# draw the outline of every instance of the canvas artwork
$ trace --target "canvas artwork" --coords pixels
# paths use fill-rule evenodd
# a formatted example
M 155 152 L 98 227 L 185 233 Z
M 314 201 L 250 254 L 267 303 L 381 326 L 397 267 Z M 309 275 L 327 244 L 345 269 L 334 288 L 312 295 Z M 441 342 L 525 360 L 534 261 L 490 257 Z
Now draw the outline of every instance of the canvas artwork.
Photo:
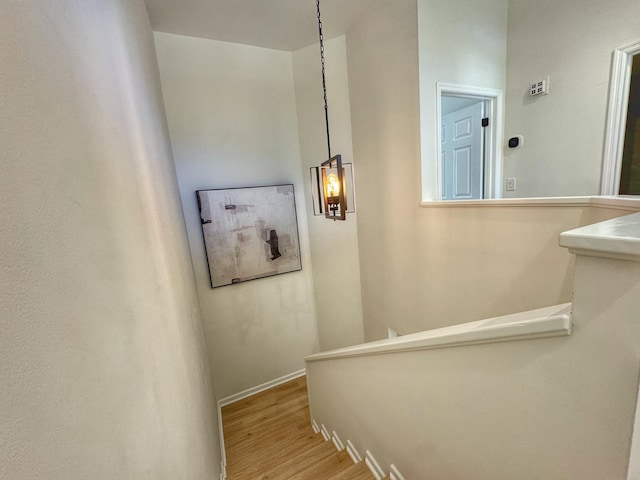
M 293 185 L 277 185 L 271 186 L 227 189 L 201 190 L 196 192 L 199 208 L 212 288 L 214 288 L 285 273 L 301 270 L 301 260 Z

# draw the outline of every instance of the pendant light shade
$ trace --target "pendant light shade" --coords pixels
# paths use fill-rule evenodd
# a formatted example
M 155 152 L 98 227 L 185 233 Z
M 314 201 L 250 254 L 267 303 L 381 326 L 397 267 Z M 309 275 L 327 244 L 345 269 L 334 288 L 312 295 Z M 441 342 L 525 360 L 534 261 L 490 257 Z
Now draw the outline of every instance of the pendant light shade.
M 324 199 L 324 203 L 325 217 L 334 220 L 345 220 L 347 208 L 346 191 L 346 178 L 340 155 L 339 154 L 322 163 L 320 168 L 321 170 Z
M 324 210 L 325 217 L 334 220 L 346 220 L 347 206 L 346 183 L 346 178 L 345 171 L 342 164 L 342 159 L 340 154 L 332 156 L 331 152 L 327 93 L 325 71 L 324 43 L 320 8 L 320 0 L 316 0 L 319 38 L 320 45 L 322 80 L 324 103 L 326 132 L 328 155 L 328 160 L 321 163 L 320 167 L 315 167 L 316 171 L 316 181 L 312 188 L 317 188 L 317 199 L 323 198 Z

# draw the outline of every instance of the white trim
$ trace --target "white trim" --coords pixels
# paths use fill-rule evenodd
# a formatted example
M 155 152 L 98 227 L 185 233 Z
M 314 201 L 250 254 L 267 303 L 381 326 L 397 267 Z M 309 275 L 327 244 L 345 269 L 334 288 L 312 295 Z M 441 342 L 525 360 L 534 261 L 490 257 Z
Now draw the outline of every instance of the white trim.
M 599 208 L 604 208 L 617 210 L 634 212 L 635 211 L 640 211 L 640 196 L 600 196 L 596 197 L 591 197 L 591 206 Z
M 221 470 L 220 476 L 222 480 L 226 480 L 226 467 L 227 463 L 226 458 L 226 452 L 224 436 L 221 407 L 220 402 L 218 402 L 217 407 L 218 426 L 219 434 L 219 439 L 221 458 L 220 464 Z
M 335 430 L 333 430 L 332 435 L 332 440 L 334 445 L 338 451 L 341 451 L 345 449 L 344 444 Z
M 602 172 L 601 189 L 601 195 L 618 195 L 619 187 L 628 103 L 633 56 L 640 53 L 640 39 L 615 49 L 613 53 L 606 132 L 605 134 L 603 168 Z
M 579 255 L 640 262 L 640 213 L 635 213 L 560 233 L 559 246 L 568 248 L 570 252 Z
M 570 335 L 572 330 L 571 315 L 572 304 L 568 303 L 524 312 L 420 332 L 391 339 L 382 340 L 315 354 L 304 358 L 307 362 L 363 356 L 465 346 L 499 342 L 537 339 Z
M 324 424 L 322 424 L 321 427 L 320 431 L 325 441 L 329 441 L 331 438 L 331 437 L 328 430 Z
M 390 469 L 390 474 L 389 476 L 390 480 L 405 480 L 405 479 L 394 464 L 391 464 Z
M 365 463 L 373 475 L 377 480 L 382 480 L 385 476 L 384 472 L 376 460 L 371 452 L 368 449 L 365 454 Z
M 589 207 L 613 209 L 624 211 L 640 211 L 640 196 L 576 196 L 572 197 L 542 197 L 520 198 L 475 200 L 445 201 L 431 201 L 421 202 L 420 206 L 426 208 L 442 208 L 497 207 Z
M 314 420 L 312 420 L 312 428 L 315 434 L 316 432 L 316 434 L 320 433 L 320 429 L 316 421 Z
M 420 206 L 428 208 L 451 208 L 474 207 L 517 207 L 562 206 L 577 206 L 584 207 L 590 205 L 590 197 L 536 197 L 534 198 L 509 198 L 497 199 L 475 200 L 439 201 L 427 202 L 422 202 Z
M 504 108 L 503 91 L 495 89 L 462 85 L 440 82 L 436 82 L 436 141 L 435 145 L 436 151 L 436 199 L 442 199 L 441 160 L 441 95 L 451 96 L 480 98 L 488 102 L 488 114 L 491 119 L 489 127 L 489 133 L 486 138 L 486 149 L 488 156 L 484 170 L 485 174 L 485 185 L 487 185 L 487 176 L 489 179 L 491 188 L 485 190 L 485 198 L 493 199 L 502 197 L 503 134 L 503 116 Z
M 297 371 L 273 380 L 237 393 L 219 400 L 218 403 L 219 407 L 223 407 L 249 397 L 256 394 L 270 389 L 305 375 L 307 370 L 303 369 Z
M 350 440 L 347 440 L 347 444 L 346 448 L 347 452 L 351 458 L 354 463 L 358 463 L 363 460 L 362 459 L 361 455 L 359 453 L 356 448 Z

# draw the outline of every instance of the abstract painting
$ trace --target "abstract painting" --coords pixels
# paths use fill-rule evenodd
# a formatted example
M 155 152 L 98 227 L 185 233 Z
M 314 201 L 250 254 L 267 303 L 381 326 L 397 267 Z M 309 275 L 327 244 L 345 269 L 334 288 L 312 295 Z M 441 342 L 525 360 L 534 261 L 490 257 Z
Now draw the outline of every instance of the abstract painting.
M 271 186 L 204 190 L 200 190 L 196 192 L 212 288 L 220 287 L 275 275 L 301 270 L 301 260 L 293 184 Z

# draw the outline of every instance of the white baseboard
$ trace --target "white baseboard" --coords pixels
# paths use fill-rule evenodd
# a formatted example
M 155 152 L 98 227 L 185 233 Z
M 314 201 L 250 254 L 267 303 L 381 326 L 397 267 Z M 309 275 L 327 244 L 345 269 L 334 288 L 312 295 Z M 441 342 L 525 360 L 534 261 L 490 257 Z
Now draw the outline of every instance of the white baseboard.
M 385 476 L 384 472 L 370 451 L 367 450 L 365 454 L 365 463 L 373 475 L 377 480 L 382 480 Z
M 223 428 L 222 419 L 221 407 L 218 403 L 217 411 L 218 425 L 219 434 L 220 450 L 221 459 L 220 463 L 221 471 L 220 476 L 220 480 L 225 480 L 227 475 L 226 474 L 226 452 L 225 445 Z
M 300 370 L 270 381 L 224 398 L 218 401 L 218 406 L 223 407 L 256 394 L 270 389 L 297 378 L 304 376 L 306 372 L 305 368 Z
M 329 434 L 328 430 L 324 424 L 322 424 L 320 430 L 323 437 L 325 441 L 329 441 L 331 439 L 331 435 Z
M 320 433 L 320 428 L 315 420 L 312 419 L 312 428 L 315 434 Z
M 390 469 L 390 474 L 389 476 L 390 480 L 405 480 L 405 479 L 394 464 L 391 464 Z
M 358 463 L 363 460 L 361 456 L 353 444 L 350 440 L 347 440 L 347 444 L 346 448 L 347 452 L 351 458 L 354 463 Z
M 341 451 L 345 448 L 343 443 L 336 431 L 334 430 L 332 433 L 332 440 L 334 444 L 334 445 L 338 451 Z

